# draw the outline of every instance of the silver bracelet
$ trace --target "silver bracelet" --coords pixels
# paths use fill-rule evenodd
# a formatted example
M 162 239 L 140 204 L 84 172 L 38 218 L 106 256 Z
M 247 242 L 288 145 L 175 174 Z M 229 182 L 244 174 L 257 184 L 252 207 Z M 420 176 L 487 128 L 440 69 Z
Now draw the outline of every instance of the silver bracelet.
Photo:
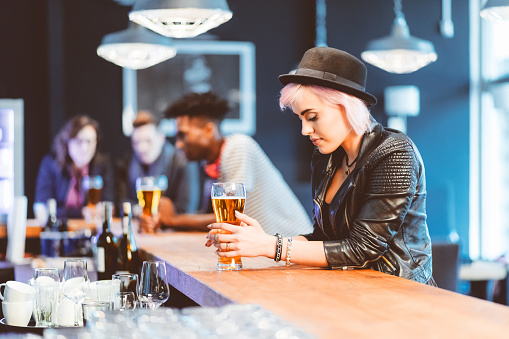
M 276 245 L 276 250 L 275 259 L 274 257 L 275 262 L 279 262 L 281 260 L 282 252 L 283 239 L 281 235 L 282 234 L 276 233 L 277 240 Z
M 290 261 L 291 257 L 291 253 L 292 237 L 289 237 L 288 240 L 287 245 L 286 262 L 286 266 L 289 267 L 291 263 Z

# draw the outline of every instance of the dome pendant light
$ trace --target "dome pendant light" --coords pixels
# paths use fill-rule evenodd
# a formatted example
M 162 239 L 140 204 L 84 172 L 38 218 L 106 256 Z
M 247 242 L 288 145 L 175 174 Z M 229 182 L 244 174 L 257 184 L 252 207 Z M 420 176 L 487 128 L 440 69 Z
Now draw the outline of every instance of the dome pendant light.
M 390 73 L 402 74 L 411 73 L 437 60 L 437 56 L 433 44 L 428 41 L 416 38 L 410 35 L 408 26 L 401 8 L 401 0 L 394 0 L 394 10 L 396 15 L 390 36 L 385 37 L 372 41 L 368 43 L 365 51 L 361 53 L 361 58 L 365 61 Z
M 485 5 L 480 12 L 480 16 L 485 19 L 493 21 L 498 22 L 509 20 L 509 0 L 488 0 Z
M 189 38 L 194 37 L 220 25 L 231 19 L 232 13 L 229 9 L 226 0 L 137 0 L 128 16 L 130 20 L 148 28 L 164 36 L 178 38 Z
M 143 69 L 147 68 L 171 58 L 176 55 L 176 49 L 172 40 L 150 31 L 145 28 L 132 23 L 128 29 L 106 35 L 102 40 L 101 44 L 97 49 L 97 54 L 106 60 L 125 68 L 134 69 Z

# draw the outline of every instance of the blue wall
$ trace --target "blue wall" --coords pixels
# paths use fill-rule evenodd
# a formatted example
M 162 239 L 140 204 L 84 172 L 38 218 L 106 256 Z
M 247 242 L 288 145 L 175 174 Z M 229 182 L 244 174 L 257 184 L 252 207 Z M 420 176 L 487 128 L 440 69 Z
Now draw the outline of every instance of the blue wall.
M 121 132 L 122 77 L 120 68 L 97 57 L 95 50 L 104 35 L 127 27 L 127 8 L 107 0 L 5 0 L 0 3 L 0 43 L 4 52 L 0 54 L 0 97 L 25 98 L 26 191 L 31 205 L 37 169 L 41 158 L 49 148 L 54 132 L 67 118 L 79 113 L 86 113 L 98 120 L 108 132 L 101 147 L 111 154 L 120 155 L 129 150 L 129 143 Z M 380 98 L 372 113 L 384 125 L 386 118 L 383 108 L 383 88 L 395 85 L 417 85 L 421 92 L 421 115 L 408 119 L 408 133 L 418 146 L 425 162 L 429 192 L 428 206 L 429 224 L 432 235 L 441 236 L 448 227 L 456 227 L 461 239 L 462 252 L 466 253 L 468 247 L 469 167 L 469 19 L 468 1 L 453 0 L 454 39 L 446 39 L 439 34 L 438 23 L 441 17 L 441 0 L 405 0 L 402 5 L 412 35 L 434 42 L 438 57 L 437 62 L 410 75 L 393 75 L 368 65 L 368 91 Z M 308 140 L 300 135 L 300 123 L 291 113 L 279 111 L 277 102 L 280 85 L 276 77 L 295 67 L 306 49 L 314 46 L 315 32 L 314 0 L 271 0 L 247 1 L 229 0 L 229 5 L 234 14 L 232 20 L 210 32 L 222 40 L 251 41 L 256 45 L 257 133 L 255 138 L 280 170 L 309 212 L 311 208 L 309 181 L 309 157 L 312 147 Z M 392 0 L 329 0 L 327 20 L 328 45 L 345 50 L 359 57 L 368 41 L 389 34 L 394 16 Z

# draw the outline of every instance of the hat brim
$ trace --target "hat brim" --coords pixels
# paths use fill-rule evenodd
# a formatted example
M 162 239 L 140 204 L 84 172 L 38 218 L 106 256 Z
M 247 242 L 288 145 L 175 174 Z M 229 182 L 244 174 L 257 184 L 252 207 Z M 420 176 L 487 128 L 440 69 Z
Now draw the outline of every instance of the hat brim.
M 364 101 L 368 108 L 372 108 L 377 102 L 377 98 L 374 96 L 368 93 L 334 81 L 307 75 L 289 74 L 284 74 L 279 76 L 279 81 L 284 85 L 291 83 L 296 83 L 306 85 L 315 85 L 334 89 L 354 96 Z

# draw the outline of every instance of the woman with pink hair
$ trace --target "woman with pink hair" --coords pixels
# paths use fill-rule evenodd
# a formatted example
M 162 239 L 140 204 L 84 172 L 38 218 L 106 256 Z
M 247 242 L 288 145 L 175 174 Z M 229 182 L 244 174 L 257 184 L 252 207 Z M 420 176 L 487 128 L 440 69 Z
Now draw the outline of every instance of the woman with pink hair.
M 220 222 L 211 224 L 206 246 L 217 246 L 217 255 L 222 257 L 241 256 L 247 257 L 264 256 L 284 261 L 288 266 L 292 263 L 336 269 L 356 269 L 369 268 L 426 284 L 435 285 L 432 275 L 431 243 L 427 227 L 425 206 L 426 194 L 425 172 L 422 159 L 414 143 L 404 133 L 383 127 L 371 117 L 369 110 L 376 102 L 376 98 L 365 90 L 367 71 L 365 65 L 358 59 L 343 51 L 327 47 L 317 47 L 306 51 L 295 73 L 282 75 L 278 78 L 285 86 L 281 92 L 280 105 L 282 109 L 291 108 L 302 122 L 302 134 L 309 137 L 315 148 L 311 161 L 312 171 L 312 188 L 314 207 L 312 233 L 285 238 L 266 234 L 255 219 L 237 212 L 237 218 L 243 222 L 242 227 Z M 226 230 L 232 234 L 221 234 L 219 230 Z

